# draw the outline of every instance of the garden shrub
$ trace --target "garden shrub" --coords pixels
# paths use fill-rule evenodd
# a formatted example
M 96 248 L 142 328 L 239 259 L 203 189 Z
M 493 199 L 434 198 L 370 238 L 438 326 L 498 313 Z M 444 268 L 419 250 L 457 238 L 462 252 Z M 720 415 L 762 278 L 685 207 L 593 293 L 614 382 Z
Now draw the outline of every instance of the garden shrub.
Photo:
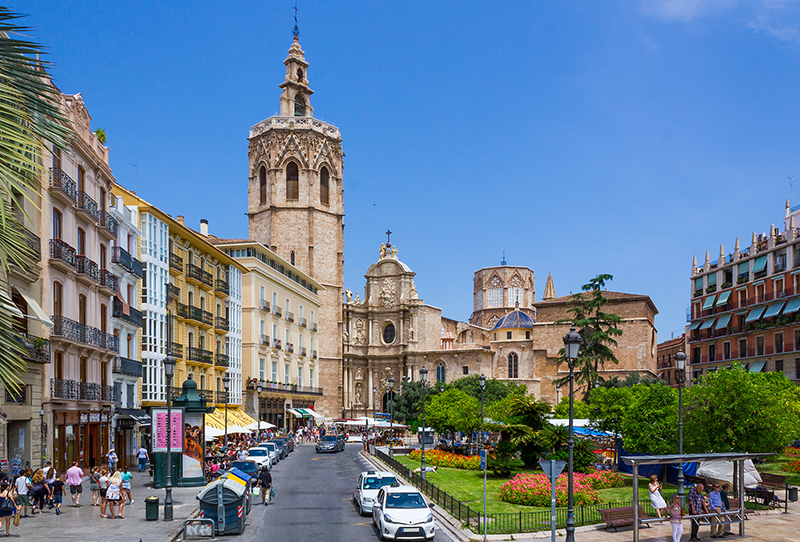
M 800 460 L 793 460 L 785 463 L 782 467 L 784 471 L 794 473 L 800 473 Z
M 551 488 L 549 480 L 545 474 L 522 473 L 515 476 L 500 487 L 500 499 L 510 503 L 530 506 L 545 507 L 550 506 Z M 600 502 L 599 492 L 592 486 L 599 481 L 606 483 L 612 483 L 613 478 L 604 479 L 597 476 L 591 479 L 589 474 L 573 473 L 573 492 L 575 504 L 595 504 Z M 556 500 L 558 506 L 566 506 L 568 498 L 567 489 L 568 482 L 566 472 L 557 478 L 556 485 Z
M 479 470 L 480 466 L 480 456 L 467 456 L 446 452 L 439 450 L 428 450 L 426 453 L 426 466 L 433 466 L 472 470 Z M 411 459 L 417 461 L 421 460 L 421 450 L 414 450 L 407 455 Z

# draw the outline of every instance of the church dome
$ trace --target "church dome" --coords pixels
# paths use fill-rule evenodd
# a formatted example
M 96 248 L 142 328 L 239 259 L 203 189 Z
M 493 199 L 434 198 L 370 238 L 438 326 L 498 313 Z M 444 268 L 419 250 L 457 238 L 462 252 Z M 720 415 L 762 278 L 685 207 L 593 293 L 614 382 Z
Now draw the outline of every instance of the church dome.
M 502 317 L 492 329 L 494 330 L 506 328 L 508 329 L 523 328 L 532 328 L 535 321 L 531 316 L 519 310 L 515 310 Z

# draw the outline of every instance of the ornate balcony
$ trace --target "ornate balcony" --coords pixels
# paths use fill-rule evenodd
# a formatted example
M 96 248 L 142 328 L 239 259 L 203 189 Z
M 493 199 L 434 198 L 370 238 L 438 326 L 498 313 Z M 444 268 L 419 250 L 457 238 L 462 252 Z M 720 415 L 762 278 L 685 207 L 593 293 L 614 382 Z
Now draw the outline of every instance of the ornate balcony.
M 217 353 L 215 359 L 215 364 L 216 366 L 225 367 L 229 367 L 229 356 L 225 354 Z
M 102 269 L 100 272 L 100 286 L 115 292 L 118 290 L 118 277 L 110 271 L 106 269 Z
M 126 321 L 138 327 L 143 327 L 143 320 L 141 311 L 140 311 L 129 306 L 127 308 L 127 315 L 125 310 L 126 308 L 122 301 L 115 297 L 113 300 L 113 307 L 112 316 L 115 318 Z
M 276 338 L 273 342 L 273 348 L 276 349 L 280 350 L 281 348 L 281 340 L 277 339 Z
M 225 332 L 230 331 L 230 327 L 228 319 L 220 317 L 216 317 L 215 322 L 215 329 L 225 331 Z
M 74 269 L 77 269 L 77 257 L 75 249 L 65 242 L 59 239 L 52 239 L 50 242 L 50 259 L 60 261 Z
M 78 192 L 77 197 L 76 206 L 78 210 L 84 212 L 93 222 L 97 222 L 99 219 L 99 213 L 98 206 L 95 200 L 86 193 L 84 192 Z
M 25 228 L 23 228 L 21 232 L 22 237 L 24 242 L 31 250 L 31 257 L 37 262 L 41 261 L 41 239 L 36 235 L 32 232 Z
M 176 358 L 183 359 L 183 345 L 179 343 L 169 343 L 169 354 Z
M 226 403 L 226 392 L 223 390 L 219 391 L 216 391 L 216 403 L 218 404 L 222 404 Z
M 307 328 L 307 322 L 306 318 L 300 318 L 299 326 L 305 328 Z
M 142 377 L 142 362 L 122 357 L 115 357 L 113 361 L 113 367 L 112 369 L 114 373 L 136 377 Z
M 317 332 L 318 331 L 318 327 L 317 323 L 313 323 L 313 321 L 311 325 L 311 329 L 313 332 Z
M 278 306 L 274 306 L 273 309 L 273 315 L 280 317 L 282 316 L 282 311 L 280 307 Z
M 307 351 L 305 347 L 302 347 L 300 350 L 300 354 L 298 354 L 302 357 L 306 357 L 307 355 Z
M 286 320 L 290 322 L 295 322 L 294 313 L 287 311 L 286 316 Z
M 290 353 L 294 353 L 294 347 L 292 343 L 287 343 L 286 346 L 286 350 Z
M 100 279 L 100 271 L 98 265 L 87 257 L 83 255 L 78 255 L 76 258 L 78 274 L 84 276 L 95 283 L 99 283 Z
M 50 187 L 55 192 L 61 195 L 63 200 L 64 199 L 71 203 L 75 203 L 77 199 L 77 193 L 75 181 L 59 168 L 51 168 Z
M 269 337 L 268 335 L 261 334 L 263 335 L 260 335 L 260 345 L 268 347 L 270 346 L 270 342 Z
M 52 398 L 75 400 L 79 398 L 79 383 L 75 381 L 62 379 L 51 379 L 50 384 L 50 394 Z
M 53 337 L 57 337 L 94 346 L 101 349 L 111 350 L 117 352 L 119 351 L 119 338 L 92 327 L 80 323 L 62 316 L 52 316 L 52 320 L 54 324 L 51 334 Z
M 206 286 L 210 287 L 214 286 L 213 277 L 211 274 L 192 264 L 188 264 L 186 273 L 187 279 L 192 279 Z
M 175 270 L 179 272 L 183 272 L 183 258 L 173 253 L 169 253 L 169 262 L 170 268 Z
M 19 335 L 14 338 L 26 349 L 26 360 L 42 363 L 50 363 L 51 357 L 50 341 L 46 339 L 41 338 L 31 335 Z
M 124 249 L 121 247 L 117 246 L 113 247 L 112 262 L 116 263 L 131 273 L 141 278 L 143 275 L 143 267 L 141 262 Z
M 196 348 L 189 346 L 188 360 L 214 365 L 214 356 L 213 352 L 206 350 Z
M 193 306 L 188 306 L 188 319 L 194 320 L 209 327 L 214 325 L 213 316 L 210 312 L 201 309 Z
M 101 233 L 105 233 L 112 238 L 116 237 L 118 228 L 118 224 L 116 218 L 111 215 L 108 211 L 100 211 L 98 219 L 98 224 Z
M 220 279 L 215 280 L 215 293 L 222 294 L 224 298 L 230 294 L 230 287 L 228 282 Z
M 270 312 L 270 302 L 263 299 L 261 299 L 260 302 L 260 310 L 268 312 Z

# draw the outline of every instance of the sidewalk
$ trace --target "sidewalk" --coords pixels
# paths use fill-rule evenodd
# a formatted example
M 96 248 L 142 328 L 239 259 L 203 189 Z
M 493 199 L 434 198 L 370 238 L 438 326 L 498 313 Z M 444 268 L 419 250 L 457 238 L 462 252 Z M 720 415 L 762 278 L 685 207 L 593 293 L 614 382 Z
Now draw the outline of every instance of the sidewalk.
M 161 542 L 171 539 L 173 534 L 182 527 L 182 522 L 190 516 L 198 507 L 199 503 L 195 498 L 201 488 L 172 488 L 174 522 L 162 522 L 165 490 L 147 487 L 151 480 L 147 473 L 134 472 L 132 480 L 132 495 L 135 503 L 123 506 L 124 519 L 104 519 L 100 517 L 100 507 L 92 507 L 92 494 L 89 490 L 88 478 L 84 478 L 83 491 L 80 501 L 81 508 L 72 508 L 68 489 L 64 497 L 60 515 L 56 515 L 55 508 L 28 518 L 20 518 L 20 527 L 11 526 L 9 539 L 16 537 L 35 542 L 51 542 L 126 541 Z M 145 521 L 145 503 L 144 498 L 149 496 L 157 496 L 160 500 L 160 521 Z

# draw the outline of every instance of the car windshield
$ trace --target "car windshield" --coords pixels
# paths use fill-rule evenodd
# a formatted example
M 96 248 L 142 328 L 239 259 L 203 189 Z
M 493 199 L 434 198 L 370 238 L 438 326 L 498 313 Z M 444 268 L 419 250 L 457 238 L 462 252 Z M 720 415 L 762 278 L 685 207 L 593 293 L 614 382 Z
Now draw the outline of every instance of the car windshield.
M 260 456 L 262 457 L 267 455 L 268 454 L 268 450 L 264 449 L 251 449 L 248 455 L 251 456 Z
M 276 449 L 276 445 L 274 444 L 265 444 L 265 447 L 270 451 L 275 451 Z
M 338 439 L 334 436 L 325 436 L 327 437 L 323 437 L 322 440 L 324 442 L 334 442 Z
M 388 476 L 386 477 L 365 477 L 363 484 L 363 489 L 367 490 L 372 489 L 378 489 L 384 486 L 388 486 L 393 484 L 397 482 L 396 478 Z
M 415 508 L 426 508 L 426 505 L 420 493 L 391 493 L 387 495 L 386 502 L 386 508 L 412 509 Z
M 276 441 L 271 444 L 274 444 L 275 446 L 282 447 L 284 446 L 284 443 L 281 441 Z
M 233 462 L 232 467 L 239 469 L 245 472 L 254 472 L 258 470 L 254 462 L 244 461 L 246 462 Z

